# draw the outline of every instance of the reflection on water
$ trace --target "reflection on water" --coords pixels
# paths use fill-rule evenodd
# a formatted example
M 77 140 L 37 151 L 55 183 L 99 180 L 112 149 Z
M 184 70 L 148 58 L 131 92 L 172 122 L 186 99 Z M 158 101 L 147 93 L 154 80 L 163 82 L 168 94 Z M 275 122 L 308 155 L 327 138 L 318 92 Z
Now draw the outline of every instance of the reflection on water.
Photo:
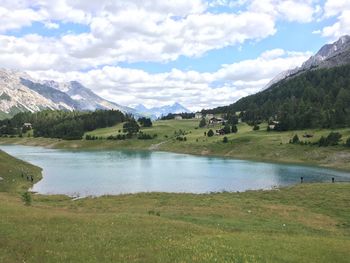
M 305 166 L 276 164 L 208 157 L 202 157 L 162 152 L 132 151 L 67 151 L 37 147 L 12 145 L 8 146 L 0 146 L 1 149 L 16 157 L 27 161 L 43 168 L 43 179 L 35 185 L 32 190 L 44 194 L 61 194 L 85 196 L 92 195 L 116 194 L 154 191 L 167 192 L 180 192 L 203 193 L 217 191 L 244 191 L 250 189 L 267 189 L 277 186 L 285 186 L 301 182 L 299 177 L 304 177 L 304 182 L 314 182 L 331 181 L 332 176 L 339 181 L 350 180 L 350 174 L 343 172 L 332 170 Z

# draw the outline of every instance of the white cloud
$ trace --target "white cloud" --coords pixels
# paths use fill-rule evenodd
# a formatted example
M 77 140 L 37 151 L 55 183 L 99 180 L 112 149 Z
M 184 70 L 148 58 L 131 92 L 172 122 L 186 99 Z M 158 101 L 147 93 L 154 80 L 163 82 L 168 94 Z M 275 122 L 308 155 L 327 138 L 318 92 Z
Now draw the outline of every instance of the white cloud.
M 49 22 L 44 22 L 44 26 L 49 29 L 58 29 L 60 27 L 59 24 L 51 22 L 47 21 Z
M 64 74 L 54 70 L 44 71 L 35 71 L 29 72 L 33 77 L 43 79 L 54 79 L 61 81 L 78 80 L 101 96 L 109 99 L 121 104 L 132 106 L 141 103 L 150 106 L 163 105 L 172 103 L 176 101 L 181 103 L 193 110 L 230 104 L 243 96 L 247 96 L 260 90 L 274 77 L 280 72 L 301 65 L 310 55 L 309 51 L 305 53 L 297 52 L 289 52 L 277 49 L 265 52 L 257 58 L 252 60 L 247 60 L 223 66 L 218 71 L 211 73 L 202 73 L 194 71 L 183 71 L 176 69 L 163 73 L 151 74 L 141 70 L 109 66 L 84 72 L 75 71 Z
M 336 16 L 342 13 L 343 11 L 350 10 L 350 1 L 346 0 L 327 0 L 324 6 L 324 12 L 326 17 Z
M 317 0 L 241 0 L 237 1 L 221 0 L 210 1 L 198 0 L 179 0 L 175 1 L 149 0 L 114 1 L 106 0 L 58 0 L 53 2 L 44 0 L 0 0 L 0 66 L 30 71 L 33 76 L 51 79 L 80 81 L 100 95 L 121 104 L 130 105 L 144 103 L 148 106 L 171 103 L 177 101 L 192 109 L 229 104 L 241 97 L 259 91 L 279 72 L 299 65 L 309 57 L 309 53 L 288 52 L 282 49 L 268 50 L 255 59 L 224 65 L 218 71 L 204 73 L 174 69 L 166 73 L 150 74 L 145 71 L 118 67 L 119 62 L 165 62 L 177 60 L 180 56 L 199 57 L 209 51 L 231 46 L 241 46 L 248 41 L 257 41 L 276 34 L 276 23 L 280 20 L 303 23 L 311 22 L 320 12 Z M 88 30 L 83 33 L 63 33 L 55 38 L 33 34 L 15 37 L 6 35 L 9 30 L 30 26 L 34 22 L 38 22 L 50 29 L 58 29 L 62 24 L 73 23 L 84 25 Z M 339 16 L 339 23 L 323 30 L 321 34 L 329 36 L 334 35 L 345 30 L 349 20 L 340 9 L 343 5 L 329 5 L 327 13 Z M 210 8 L 217 6 L 239 7 L 239 11 L 213 13 Z
M 350 9 L 342 12 L 340 16 L 338 17 L 338 21 L 332 25 L 330 26 L 324 27 L 322 30 L 322 34 L 323 36 L 328 37 L 334 40 L 346 34 L 350 34 Z
M 331 25 L 325 27 L 321 30 L 315 31 L 320 33 L 323 36 L 328 38 L 333 41 L 341 36 L 346 34 L 350 34 L 350 1 L 346 0 L 327 0 L 324 7 L 324 14 L 325 18 L 334 17 L 332 16 L 337 16 L 336 22 Z
M 160 62 L 175 61 L 179 56 L 198 57 L 211 50 L 244 43 L 248 40 L 261 40 L 276 33 L 275 23 L 271 16 L 263 13 L 245 12 L 236 14 L 232 13 L 225 13 L 213 14 L 205 11 L 205 5 L 200 1 L 187 1 L 181 0 L 175 5 L 173 1 L 139 1 L 117 2 L 112 4 L 106 0 L 102 0 L 98 8 L 93 1 L 74 1 L 70 7 L 65 0 L 60 0 L 54 5 L 50 5 L 45 1 L 37 1 L 37 11 L 32 10 L 33 14 L 17 25 L 28 24 L 35 20 L 40 20 L 47 27 L 53 29 L 60 25 L 49 21 L 69 21 L 89 24 L 90 32 L 78 34 L 71 33 L 63 35 L 59 38 L 43 37 L 31 38 L 29 42 L 25 44 L 27 37 L 9 37 L 5 35 L 1 35 L 5 42 L 0 43 L 0 61 L 5 62 L 4 66 L 14 66 L 20 69 L 26 69 L 43 68 L 67 71 L 78 70 L 121 62 L 136 62 L 145 61 Z M 41 61 L 46 58 L 51 59 L 39 66 L 37 58 Z M 9 54 L 13 54 L 14 60 L 6 62 Z M 11 27 L 9 23 L 4 23 L 4 30 Z M 24 52 L 29 46 L 31 53 Z
M 314 18 L 314 16 L 319 14 L 320 8 L 318 5 L 314 5 L 319 1 L 313 0 L 252 0 L 250 3 L 248 8 L 256 12 L 260 12 L 272 15 L 276 19 L 282 20 L 286 20 L 292 22 L 306 23 L 311 22 Z

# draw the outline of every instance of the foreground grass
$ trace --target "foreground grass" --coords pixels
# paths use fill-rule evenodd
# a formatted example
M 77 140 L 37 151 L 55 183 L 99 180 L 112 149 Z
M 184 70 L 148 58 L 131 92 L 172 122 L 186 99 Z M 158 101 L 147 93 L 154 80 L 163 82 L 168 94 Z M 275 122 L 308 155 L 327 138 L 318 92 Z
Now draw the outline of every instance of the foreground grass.
M 270 191 L 250 191 L 242 193 L 184 194 L 148 193 L 72 200 L 64 196 L 47 196 L 35 195 L 31 206 L 25 206 L 21 200 L 18 191 L 30 183 L 21 179 L 19 167 L 35 172 L 41 170 L 0 152 L 1 167 L 0 176 L 7 179 L 0 182 L 0 262 L 166 262 L 347 262 L 350 257 L 350 184 L 307 184 Z
M 332 130 L 325 129 L 319 130 L 312 130 L 281 132 L 266 132 L 266 124 L 261 125 L 260 131 L 252 131 L 253 128 L 244 123 L 238 124 L 238 134 L 228 134 L 229 143 L 222 143 L 223 136 L 214 136 L 210 138 L 204 136 L 204 132 L 208 132 L 208 128 L 197 128 L 199 120 L 168 120 L 166 121 L 155 121 L 153 127 L 141 129 L 143 132 L 152 135 L 157 133 L 157 138 L 150 140 L 143 140 L 133 139 L 122 141 L 114 141 L 104 139 L 110 135 L 118 135 L 122 130 L 122 124 L 107 128 L 98 129 L 87 134 L 105 138 L 101 140 L 91 141 L 82 140 L 76 141 L 66 141 L 54 139 L 36 138 L 0 138 L 0 144 L 15 143 L 31 145 L 39 145 L 47 147 L 77 149 L 135 149 L 167 151 L 200 155 L 224 156 L 224 157 L 265 161 L 293 163 L 307 164 L 340 169 L 350 170 L 350 149 L 343 146 L 324 147 L 320 147 L 313 145 L 292 145 L 287 142 L 296 134 L 303 140 L 309 142 L 315 142 L 319 140 L 321 136 L 327 136 Z M 181 142 L 175 139 L 174 132 L 179 130 L 186 131 L 186 141 Z M 350 135 L 350 128 L 335 130 L 343 134 L 343 139 L 342 144 Z M 302 138 L 305 133 L 314 135 L 309 139 Z M 217 126 L 212 129 L 218 129 L 222 126 Z

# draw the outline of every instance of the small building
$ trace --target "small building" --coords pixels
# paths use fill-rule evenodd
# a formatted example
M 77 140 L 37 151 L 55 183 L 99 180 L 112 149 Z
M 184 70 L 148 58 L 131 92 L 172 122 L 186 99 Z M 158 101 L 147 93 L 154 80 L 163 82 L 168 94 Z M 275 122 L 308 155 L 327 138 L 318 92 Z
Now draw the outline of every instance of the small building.
M 174 118 L 176 120 L 182 120 L 182 116 L 180 115 L 175 115 Z
M 216 130 L 216 135 L 225 135 L 225 131 L 222 129 L 218 129 L 220 130 Z
M 196 113 L 195 114 L 195 119 L 202 119 L 203 116 L 202 113 L 198 112 Z
M 274 130 L 276 125 L 280 123 L 277 121 L 270 121 L 268 126 L 270 130 Z
M 214 125 L 223 124 L 224 122 L 225 121 L 221 118 L 211 117 L 213 118 L 209 119 L 209 123 L 210 125 Z
M 211 119 L 215 116 L 212 114 L 206 114 L 205 118 L 207 119 Z
M 32 129 L 32 124 L 30 123 L 24 123 L 23 126 L 23 128 L 30 129 Z

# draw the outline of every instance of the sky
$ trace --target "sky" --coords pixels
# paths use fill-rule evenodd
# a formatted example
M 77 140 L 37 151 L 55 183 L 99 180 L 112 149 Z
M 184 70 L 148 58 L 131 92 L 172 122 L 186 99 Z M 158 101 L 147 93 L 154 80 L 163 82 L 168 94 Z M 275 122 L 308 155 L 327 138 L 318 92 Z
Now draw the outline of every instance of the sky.
M 142 104 L 148 107 L 167 105 L 177 102 L 194 111 L 202 109 L 231 104 L 239 98 L 255 93 L 264 88 L 271 79 L 281 72 L 299 66 L 325 44 L 333 42 L 341 36 L 350 33 L 350 0 L 214 0 L 210 1 L 198 0 L 131 0 L 127 1 L 115 0 L 0 0 L 0 65 L 4 68 L 25 71 L 34 78 L 61 81 L 77 80 L 101 96 L 122 105 L 131 106 Z

